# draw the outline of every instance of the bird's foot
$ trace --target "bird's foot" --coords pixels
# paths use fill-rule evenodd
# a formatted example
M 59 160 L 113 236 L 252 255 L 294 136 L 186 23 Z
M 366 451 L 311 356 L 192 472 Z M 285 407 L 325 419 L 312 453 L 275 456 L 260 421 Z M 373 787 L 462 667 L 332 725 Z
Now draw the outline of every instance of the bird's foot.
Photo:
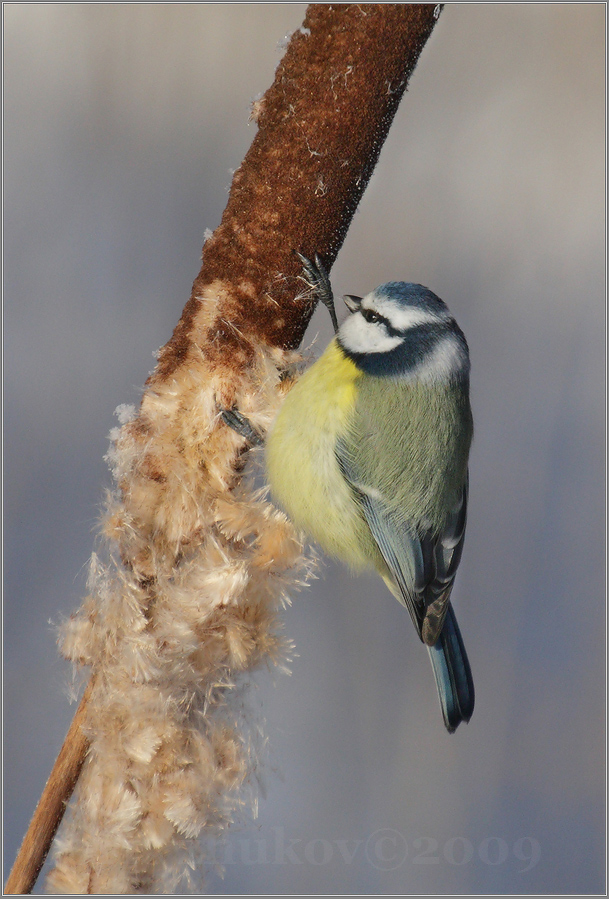
M 325 305 L 329 312 L 335 332 L 338 332 L 338 323 L 334 303 L 332 288 L 329 278 L 321 259 L 317 253 L 315 253 L 314 261 L 310 260 L 300 252 L 296 252 L 303 265 L 304 274 L 303 278 L 313 292 L 316 300 L 320 301 Z
M 248 419 L 239 412 L 235 407 L 229 410 L 225 409 L 221 409 L 221 416 L 224 422 L 236 432 L 246 439 L 250 445 L 255 446 L 263 445 L 264 441 L 263 437 L 254 427 Z

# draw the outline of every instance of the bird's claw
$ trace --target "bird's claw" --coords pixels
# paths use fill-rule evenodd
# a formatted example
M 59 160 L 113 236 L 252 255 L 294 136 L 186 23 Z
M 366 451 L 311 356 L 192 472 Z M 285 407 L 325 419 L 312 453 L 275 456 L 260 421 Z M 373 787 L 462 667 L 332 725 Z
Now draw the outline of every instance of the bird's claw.
M 325 305 L 329 312 L 335 332 L 338 332 L 338 323 L 335 309 L 332 289 L 329 277 L 321 259 L 319 255 L 315 253 L 313 262 L 301 253 L 297 251 L 297 255 L 303 264 L 304 274 L 306 282 L 312 289 L 316 299 L 320 301 Z
M 263 437 L 253 426 L 246 417 L 241 414 L 235 407 L 229 410 L 225 409 L 221 409 L 221 416 L 224 422 L 236 432 L 246 439 L 252 446 L 261 446 L 264 442 Z

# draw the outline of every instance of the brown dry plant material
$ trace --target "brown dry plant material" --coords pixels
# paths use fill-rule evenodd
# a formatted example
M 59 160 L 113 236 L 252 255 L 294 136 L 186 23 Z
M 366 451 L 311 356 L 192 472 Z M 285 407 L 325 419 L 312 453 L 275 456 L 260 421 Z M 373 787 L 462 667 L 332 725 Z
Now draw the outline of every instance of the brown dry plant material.
M 251 672 L 261 666 L 284 665 L 291 648 L 281 631 L 280 611 L 291 592 L 311 575 L 311 560 L 290 523 L 245 473 L 247 442 L 223 423 L 220 409 L 235 406 L 264 434 L 298 368 L 295 354 L 313 309 L 294 251 L 318 252 L 330 267 L 372 171 L 408 79 L 439 14 L 440 6 L 408 4 L 312 6 L 290 43 L 270 89 L 253 107 L 259 131 L 234 180 L 222 223 L 204 247 L 203 265 L 181 319 L 148 381 L 139 411 L 121 408 L 109 458 L 116 484 L 103 519 L 103 551 L 92 557 L 87 595 L 80 610 L 62 628 L 61 652 L 78 666 L 90 666 L 95 676 L 83 727 L 90 745 L 70 810 L 55 842 L 55 863 L 46 884 L 55 893 L 155 893 L 195 888 L 202 865 L 200 837 L 220 835 L 244 807 L 255 805 L 258 756 L 265 740 L 250 715 L 244 693 Z
M 109 502 L 103 532 L 118 554 L 92 558 L 88 594 L 79 613 L 64 626 L 62 649 L 67 657 L 97 672 L 85 729 L 91 745 L 68 818 L 56 842 L 56 865 L 48 879 L 48 888 L 57 893 L 154 893 L 189 888 L 184 875 L 200 866 L 198 836 L 220 834 L 246 804 L 252 804 L 260 741 L 253 721 L 248 723 L 242 676 L 259 665 L 285 663 L 290 647 L 281 634 L 278 612 L 296 582 L 307 578 L 308 561 L 288 520 L 239 474 L 242 439 L 219 423 L 217 398 L 227 374 L 211 369 L 204 358 L 174 378 L 166 391 L 147 391 L 138 416 L 119 429 L 111 455 L 118 491 Z M 263 428 L 280 396 L 276 363 L 260 349 L 257 372 L 238 385 L 239 402 Z

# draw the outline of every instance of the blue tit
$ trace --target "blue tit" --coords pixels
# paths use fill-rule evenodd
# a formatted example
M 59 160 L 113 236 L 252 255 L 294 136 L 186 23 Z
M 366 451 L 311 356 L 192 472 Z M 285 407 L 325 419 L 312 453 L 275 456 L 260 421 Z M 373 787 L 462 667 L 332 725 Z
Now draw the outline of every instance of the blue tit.
M 327 552 L 356 570 L 375 568 L 396 598 L 408 609 L 415 627 L 430 656 L 446 729 L 452 733 L 461 721 L 469 721 L 474 707 L 474 688 L 470 667 L 450 598 L 463 547 L 468 489 L 468 456 L 474 428 L 469 399 L 469 355 L 467 341 L 445 303 L 425 287 L 415 283 L 387 282 L 362 298 L 348 295 L 344 299 L 350 313 L 323 354 L 301 377 L 287 395 L 266 439 L 266 466 L 272 494 L 294 522 Z M 335 316 L 330 283 L 318 257 L 315 265 L 303 258 L 308 281 Z

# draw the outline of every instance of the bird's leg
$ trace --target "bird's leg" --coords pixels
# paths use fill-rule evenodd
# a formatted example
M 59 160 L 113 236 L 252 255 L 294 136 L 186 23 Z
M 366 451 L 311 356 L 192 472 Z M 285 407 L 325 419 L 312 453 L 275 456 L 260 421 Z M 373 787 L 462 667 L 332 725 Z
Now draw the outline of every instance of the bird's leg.
M 259 446 L 263 444 L 264 440 L 260 433 L 256 430 L 246 417 L 241 414 L 235 407 L 229 410 L 221 409 L 221 416 L 224 422 L 236 432 L 246 439 L 252 446 Z
M 335 310 L 333 294 L 331 284 L 327 273 L 321 259 L 315 252 L 314 263 L 302 254 L 298 252 L 297 254 L 303 265 L 305 282 L 310 286 L 314 293 L 315 298 L 323 303 L 328 310 L 331 318 L 335 333 L 338 331 L 338 323 Z

